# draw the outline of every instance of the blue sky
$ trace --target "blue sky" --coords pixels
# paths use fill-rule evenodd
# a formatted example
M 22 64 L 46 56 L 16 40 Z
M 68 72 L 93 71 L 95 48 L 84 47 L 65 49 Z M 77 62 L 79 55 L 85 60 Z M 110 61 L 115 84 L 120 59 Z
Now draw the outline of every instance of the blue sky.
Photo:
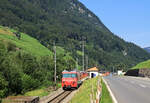
M 78 0 L 81 2 L 89 9 L 94 12 L 107 27 L 115 34 L 127 41 L 132 42 L 142 47 L 149 47 L 150 45 L 150 0 Z

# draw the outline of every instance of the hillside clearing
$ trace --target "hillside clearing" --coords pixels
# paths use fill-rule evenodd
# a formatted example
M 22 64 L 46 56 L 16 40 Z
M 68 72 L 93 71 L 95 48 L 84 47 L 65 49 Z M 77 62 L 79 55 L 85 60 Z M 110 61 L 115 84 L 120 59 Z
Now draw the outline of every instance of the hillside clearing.
M 52 52 L 42 45 L 35 39 L 27 35 L 28 34 L 21 33 L 21 40 L 18 39 L 13 33 L 12 31 L 11 33 L 11 30 L 7 28 L 6 30 L 6 28 L 1 26 L 0 31 L 0 37 L 1 41 L 8 42 L 10 42 L 16 45 L 18 49 L 23 51 L 26 52 L 33 54 L 31 55 L 40 56 L 48 56 L 52 55 Z
M 131 69 L 137 69 L 150 68 L 150 60 L 146 61 L 145 61 L 138 64 L 134 67 Z

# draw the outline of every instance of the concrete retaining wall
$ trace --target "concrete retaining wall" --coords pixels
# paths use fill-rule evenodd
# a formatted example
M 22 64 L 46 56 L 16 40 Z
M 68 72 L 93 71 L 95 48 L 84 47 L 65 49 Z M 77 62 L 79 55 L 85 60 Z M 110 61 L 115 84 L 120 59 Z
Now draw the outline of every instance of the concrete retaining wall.
M 142 77 L 149 77 L 150 79 L 150 69 L 140 69 L 139 72 L 139 76 Z
M 144 69 L 146 68 L 142 69 L 138 69 L 128 70 L 125 75 L 130 76 L 134 76 L 145 77 L 149 77 L 150 79 L 150 69 Z
M 125 75 L 130 76 L 139 76 L 139 69 L 135 69 L 131 70 L 128 70 Z

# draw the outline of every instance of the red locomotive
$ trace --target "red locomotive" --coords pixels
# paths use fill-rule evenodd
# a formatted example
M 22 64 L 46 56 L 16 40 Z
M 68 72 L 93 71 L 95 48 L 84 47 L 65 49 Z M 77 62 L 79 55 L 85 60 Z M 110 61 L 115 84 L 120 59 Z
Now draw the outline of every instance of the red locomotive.
M 88 74 L 84 72 L 74 71 L 63 71 L 62 74 L 62 87 L 64 90 L 69 89 L 76 88 L 76 90 L 79 86 L 79 84 L 80 86 L 82 82 L 81 79 L 85 78 Z

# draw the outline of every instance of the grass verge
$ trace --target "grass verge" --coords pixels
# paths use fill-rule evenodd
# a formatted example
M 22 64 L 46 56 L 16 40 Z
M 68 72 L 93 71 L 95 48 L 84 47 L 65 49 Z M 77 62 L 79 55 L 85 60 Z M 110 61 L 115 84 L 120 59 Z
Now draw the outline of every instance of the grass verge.
M 54 89 L 53 87 L 45 88 L 47 87 L 42 87 L 42 88 L 30 91 L 27 92 L 23 95 L 26 96 L 37 96 L 41 97 L 49 95 Z M 57 88 L 61 88 L 61 83 L 58 83 L 56 88 L 59 89 Z
M 102 94 L 100 103 L 113 103 L 112 99 L 108 90 L 105 83 L 102 81 Z
M 39 96 L 40 97 L 47 96 L 50 92 L 45 89 L 47 88 L 40 88 L 42 89 L 38 89 L 31 91 L 25 93 L 24 96 Z
M 90 103 L 90 95 L 92 91 L 92 86 L 91 85 L 93 84 L 94 98 L 95 99 L 96 98 L 97 84 L 98 77 L 95 78 L 87 80 L 85 80 L 81 87 L 80 86 L 79 90 L 75 95 L 70 102 L 71 103 Z

